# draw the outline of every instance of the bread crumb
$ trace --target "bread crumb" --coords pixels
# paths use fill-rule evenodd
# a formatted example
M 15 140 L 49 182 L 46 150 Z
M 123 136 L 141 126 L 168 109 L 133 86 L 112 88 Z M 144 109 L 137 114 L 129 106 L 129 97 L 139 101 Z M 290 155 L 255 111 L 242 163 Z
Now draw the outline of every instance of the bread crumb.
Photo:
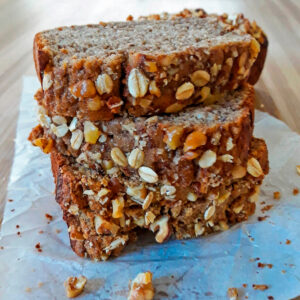
M 232 288 L 228 288 L 227 293 L 228 298 L 231 300 L 236 300 L 238 296 L 238 292 L 237 288 L 233 287 Z
M 262 284 L 254 284 L 252 285 L 253 289 L 263 291 L 268 289 L 269 288 L 268 285 Z
M 291 242 L 288 238 L 285 243 L 287 245 L 291 244 Z
M 32 292 L 32 289 L 28 287 L 25 289 L 25 292 L 29 293 Z
M 261 263 L 260 262 L 256 265 L 260 268 L 268 267 L 270 270 L 273 266 L 273 264 Z
M 43 282 L 38 282 L 38 286 L 39 288 L 43 286 Z
M 49 221 L 50 223 L 53 219 L 53 216 L 47 213 L 46 212 L 45 216 Z
M 64 283 L 66 294 L 68 298 L 74 298 L 78 296 L 83 292 L 87 279 L 86 277 L 81 275 L 82 276 L 76 277 L 68 277 L 66 281 Z
M 275 200 L 279 200 L 281 197 L 281 193 L 278 191 L 277 191 L 273 193 L 273 197 Z

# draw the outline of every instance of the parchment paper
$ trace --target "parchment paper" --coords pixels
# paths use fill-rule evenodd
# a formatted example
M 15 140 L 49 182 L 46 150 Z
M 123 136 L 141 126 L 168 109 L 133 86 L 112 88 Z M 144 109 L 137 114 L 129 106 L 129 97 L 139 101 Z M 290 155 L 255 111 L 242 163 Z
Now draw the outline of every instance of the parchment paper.
M 172 240 L 162 245 L 154 243 L 151 233 L 147 239 L 128 247 L 121 257 L 104 262 L 95 262 L 77 257 L 70 249 L 66 226 L 62 220 L 60 209 L 54 199 L 54 186 L 50 168 L 49 157 L 41 153 L 39 149 L 32 147 L 27 140 L 30 129 L 37 124 L 33 95 L 39 84 L 35 78 L 25 78 L 18 123 L 14 162 L 10 179 L 7 198 L 14 200 L 6 204 L 1 232 L 0 245 L 5 248 L 0 250 L 0 299 L 66 299 L 63 284 L 67 276 L 85 275 L 88 279 L 85 291 L 78 299 L 126 299 L 128 292 L 128 283 L 138 272 L 149 270 L 153 272 L 157 299 L 225 299 L 228 287 L 237 287 L 242 299 L 265 299 L 269 296 L 279 299 L 289 299 L 300 295 L 300 194 L 294 197 L 293 188 L 300 188 L 300 177 L 296 172 L 296 165 L 300 165 L 300 136 L 293 132 L 282 122 L 257 110 L 255 136 L 264 138 L 267 142 L 271 169 L 263 184 L 256 214 L 246 222 L 237 225 L 225 232 L 198 239 L 179 241 Z M 270 288 L 265 291 L 254 290 L 251 284 L 266 284 Z M 260 211 L 261 201 L 274 206 L 264 214 Z M 273 264 L 272 268 L 258 268 L 257 262 Z M 281 191 L 281 200 L 273 200 L 273 191 Z M 44 213 L 51 214 L 54 218 L 49 225 Z M 259 222 L 258 216 L 270 216 L 266 220 Z M 35 246 L 39 242 L 43 252 L 38 252 Z M 287 238 L 292 243 L 286 244 Z M 241 286 L 247 284 L 246 288 Z

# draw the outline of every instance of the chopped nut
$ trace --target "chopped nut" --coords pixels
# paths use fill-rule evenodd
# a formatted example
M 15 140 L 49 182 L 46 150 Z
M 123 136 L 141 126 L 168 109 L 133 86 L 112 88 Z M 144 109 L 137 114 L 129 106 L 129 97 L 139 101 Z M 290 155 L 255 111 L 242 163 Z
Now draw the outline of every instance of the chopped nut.
M 150 168 L 148 167 L 143 166 L 138 169 L 138 172 L 140 176 L 145 182 L 152 183 L 156 183 L 158 180 L 158 176 L 156 172 Z
M 101 133 L 101 132 L 93 123 L 89 121 L 85 121 L 84 124 L 84 137 L 86 142 L 91 144 L 95 144 Z
M 210 77 L 209 73 L 203 70 L 197 70 L 199 71 L 195 71 L 191 76 L 191 80 L 197 87 L 201 87 L 208 83 L 210 79 Z
M 56 126 L 53 124 L 51 124 L 50 129 L 51 127 L 51 131 L 58 137 L 62 137 L 65 136 L 68 132 L 69 129 L 67 125 L 65 124 L 61 124 L 63 125 Z
M 258 202 L 257 201 L 259 196 L 260 188 L 261 187 L 257 186 L 256 185 L 254 193 L 249 197 L 249 201 L 252 203 Z
M 211 92 L 211 91 L 210 87 L 203 87 L 200 92 L 201 97 L 201 101 L 203 101 L 209 97 Z
M 232 300 L 237 300 L 238 295 L 238 291 L 237 288 L 231 287 L 233 288 L 228 288 L 227 294 L 229 299 Z
M 203 235 L 205 231 L 205 227 L 200 223 L 196 223 L 198 224 L 195 224 L 194 228 L 196 237 Z
M 281 193 L 278 191 L 277 191 L 273 193 L 273 198 L 277 200 L 279 200 L 281 197 Z
M 172 104 L 165 109 L 165 112 L 168 113 L 175 113 L 181 111 L 185 106 L 185 105 L 178 103 L 174 103 Z
M 296 168 L 297 174 L 300 175 L 300 165 L 297 165 Z
M 150 61 L 145 61 L 146 71 L 152 73 L 152 72 L 156 72 L 157 71 L 157 67 L 156 62 Z
M 224 162 L 231 163 L 233 163 L 233 156 L 228 154 L 225 154 L 221 156 L 218 158 Z
M 118 248 L 122 245 L 126 245 L 125 244 L 128 239 L 128 236 L 123 236 L 120 238 L 118 238 L 111 243 L 110 245 L 103 249 L 107 252 L 111 251 Z
M 216 201 L 218 205 L 219 205 L 223 203 L 224 203 L 225 200 L 227 200 L 231 193 L 228 191 L 226 191 L 218 197 Z
M 158 232 L 155 237 L 155 238 L 158 243 L 162 243 L 166 240 L 167 240 L 171 233 L 168 222 L 169 221 L 169 217 L 167 216 L 162 216 L 152 224 L 150 226 L 151 231 L 155 232 L 156 231 L 158 230 Z
M 251 42 L 251 49 L 253 53 L 253 56 L 256 57 L 257 57 L 258 53 L 260 52 L 260 48 L 261 48 L 259 43 L 256 39 L 252 39 Z
M 154 80 L 150 82 L 149 89 L 150 94 L 154 95 L 158 97 L 162 96 L 161 95 L 161 92 L 159 88 L 157 86 L 155 81 Z
M 100 108 L 104 106 L 105 102 L 104 104 L 104 101 L 97 95 L 92 98 L 90 98 L 86 99 L 87 104 L 87 108 L 92 111 L 96 111 L 100 109 Z
M 184 131 L 184 129 L 183 127 L 175 126 L 171 126 L 166 129 L 165 134 L 163 140 L 171 150 L 174 150 L 181 145 L 181 138 Z
M 118 165 L 124 167 L 126 167 L 128 164 L 126 156 L 123 154 L 122 150 L 116 147 L 113 147 L 111 151 L 111 157 L 114 162 Z
M 101 188 L 97 194 L 97 198 L 99 199 L 104 197 L 108 195 L 108 194 L 112 191 L 106 188 Z M 85 192 L 87 192 L 86 190 Z
M 194 86 L 191 82 L 187 82 L 183 84 L 177 89 L 175 96 L 177 100 L 184 100 L 188 99 L 193 95 L 194 91 Z
M 246 174 L 246 168 L 240 165 L 236 165 L 232 170 L 232 175 L 233 179 L 238 179 L 243 178 Z
M 196 194 L 192 192 L 190 192 L 187 194 L 187 198 L 188 200 L 193 202 L 197 200 L 197 198 L 198 198 Z
M 209 206 L 206 210 L 204 214 L 204 219 L 207 221 L 208 220 L 214 215 L 215 211 L 215 206 L 213 205 L 211 206 Z
M 73 130 L 72 135 L 70 140 L 71 146 L 74 150 L 78 150 L 80 147 L 82 143 L 83 139 L 83 132 L 79 129 L 78 129 L 74 131 Z
M 233 149 L 234 145 L 233 143 L 233 139 L 230 137 L 229 137 L 226 143 L 226 150 L 229 151 Z
M 113 161 L 111 160 L 103 160 L 102 163 L 103 168 L 107 171 L 113 168 Z
M 148 271 L 148 272 L 143 273 L 139 273 L 136 277 L 132 282 L 128 298 L 126 299 L 131 300 L 152 300 L 154 297 L 154 289 L 152 283 L 152 273 Z
M 113 88 L 113 82 L 111 78 L 108 74 L 102 74 L 100 75 L 99 75 L 95 83 L 97 91 L 100 95 L 104 94 L 105 93 L 110 94 Z
M 211 143 L 214 145 L 219 145 L 221 137 L 221 133 L 218 131 L 214 133 L 211 139 Z
M 51 73 L 44 73 L 43 80 L 42 84 L 43 88 L 44 91 L 48 90 L 53 84 L 52 78 L 51 77 Z
M 184 152 L 185 152 L 196 149 L 197 148 L 206 144 L 207 138 L 203 133 L 201 130 L 196 130 L 189 134 L 186 139 L 184 145 Z
M 154 193 L 153 192 L 149 192 L 146 197 L 144 201 L 143 200 L 143 204 L 142 206 L 143 210 L 149 209 L 148 208 L 151 204 L 153 200 L 154 196 Z
M 134 223 L 138 226 L 142 228 L 144 227 L 145 223 L 145 218 L 142 216 L 138 217 L 139 218 L 135 217 L 134 219 Z
M 106 221 L 103 217 L 96 215 L 94 219 L 94 223 L 95 229 L 98 234 L 109 234 L 116 235 L 119 229 L 119 226 L 113 223 Z
M 248 53 L 247 52 L 243 52 L 239 59 L 239 67 L 242 68 L 245 64 L 246 61 L 248 57 Z
M 75 117 L 74 117 L 71 122 L 69 126 L 69 129 L 72 133 L 76 128 L 76 126 L 78 122 L 78 119 Z
M 229 228 L 228 224 L 224 221 L 220 221 L 219 224 L 219 225 L 221 229 L 221 230 L 225 231 L 229 229 Z
M 247 163 L 247 169 L 248 173 L 254 177 L 258 177 L 264 174 L 259 162 L 258 161 L 258 160 L 253 157 L 249 159 Z
M 65 117 L 61 116 L 54 116 L 53 115 L 52 120 L 56 125 L 62 125 L 67 123 L 67 121 Z
M 161 195 L 171 196 L 175 194 L 176 192 L 176 188 L 174 186 L 168 185 L 163 185 L 160 190 Z
M 211 150 L 206 150 L 202 155 L 199 160 L 199 166 L 202 168 L 208 168 L 212 166 L 216 161 L 216 154 L 215 152 Z
M 70 93 L 76 98 L 81 98 L 81 97 L 85 98 L 89 98 L 93 97 L 96 93 L 96 89 L 94 84 L 91 80 L 87 79 L 89 80 L 83 80 L 77 83 L 70 88 Z
M 79 211 L 79 208 L 77 204 L 74 204 L 70 205 L 70 206 L 68 210 L 68 212 L 74 215 L 78 215 Z
M 53 147 L 53 140 L 50 138 L 38 138 L 33 141 L 33 145 L 40 147 L 40 148 L 43 152 L 47 154 L 50 153 Z
M 135 98 L 142 97 L 147 93 L 149 83 L 149 79 L 145 77 L 145 75 L 139 70 L 135 68 L 131 70 L 131 71 L 128 78 L 128 89 L 130 94 Z
M 154 222 L 156 216 L 150 211 L 147 211 L 145 215 L 145 225 L 148 225 Z
M 137 148 L 133 150 L 132 150 L 128 158 L 128 162 L 131 167 L 136 169 L 142 166 L 142 165 L 144 161 L 144 152 L 141 150 Z
M 68 277 L 66 281 L 64 283 L 65 288 L 67 297 L 70 298 L 74 298 L 78 296 L 83 292 L 85 285 L 87 281 L 86 277 L 82 276 L 78 277 Z
M 239 214 L 242 210 L 244 206 L 244 204 L 240 204 L 240 205 L 235 206 L 234 205 L 233 210 L 235 214 Z
M 119 197 L 116 199 L 112 200 L 113 211 L 112 216 L 114 218 L 121 218 L 123 215 L 124 202 L 124 198 L 123 197 Z
M 145 187 L 142 185 L 134 187 L 127 187 L 126 194 L 135 198 L 139 200 L 141 200 L 145 199 L 147 195 L 147 191 Z

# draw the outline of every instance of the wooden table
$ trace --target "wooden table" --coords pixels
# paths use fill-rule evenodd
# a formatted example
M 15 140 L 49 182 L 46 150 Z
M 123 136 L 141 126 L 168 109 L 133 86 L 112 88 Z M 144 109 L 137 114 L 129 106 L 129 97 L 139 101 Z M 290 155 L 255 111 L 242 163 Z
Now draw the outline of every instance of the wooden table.
M 125 20 L 128 14 L 136 16 L 165 11 L 178 11 L 186 7 L 195 8 L 200 5 L 209 12 L 226 12 L 231 13 L 242 12 L 251 19 L 255 19 L 268 35 L 269 39 L 269 50 L 266 64 L 261 78 L 256 86 L 257 98 L 260 107 L 286 122 L 291 128 L 300 132 L 300 46 L 300 0 L 242 0 L 231 1 L 220 0 L 198 1 L 194 0 L 176 1 L 153 0 L 131 1 L 108 1 L 74 0 L 70 1 L 36 0 L 0 0 L 0 118 L 1 122 L 0 133 L 1 138 L 0 151 L 0 172 L 1 188 L 0 203 L 4 202 L 6 187 L 13 157 L 15 132 L 18 115 L 18 109 L 22 87 L 22 77 L 28 75 L 35 75 L 32 57 L 32 43 L 34 34 L 39 31 L 53 27 L 62 25 L 81 24 L 112 20 Z

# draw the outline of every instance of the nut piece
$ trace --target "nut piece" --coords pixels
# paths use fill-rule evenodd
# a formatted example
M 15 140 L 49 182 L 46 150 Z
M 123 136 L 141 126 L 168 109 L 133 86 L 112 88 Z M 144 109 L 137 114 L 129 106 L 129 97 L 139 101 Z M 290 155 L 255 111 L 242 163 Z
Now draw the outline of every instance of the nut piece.
M 157 86 L 155 81 L 154 80 L 150 82 L 150 84 L 149 88 L 150 94 L 154 95 L 158 97 L 162 96 L 161 95 L 161 92 L 159 88 Z
M 154 222 L 156 216 L 150 211 L 147 211 L 145 215 L 145 225 L 148 225 Z
M 85 276 L 84 276 L 77 277 L 68 277 L 66 281 L 64 283 L 65 288 L 67 297 L 70 298 L 74 298 L 81 294 L 83 291 L 87 280 Z
M 128 89 L 130 94 L 135 98 L 142 97 L 147 93 L 149 83 L 149 79 L 145 77 L 145 75 L 139 70 L 135 68 L 131 70 L 131 71 L 128 78 Z
M 53 124 L 51 124 L 50 128 L 54 134 L 58 137 L 62 137 L 66 135 L 69 129 L 67 125 L 65 124 L 61 124 L 63 125 L 56 126 Z
M 132 150 L 128 158 L 128 162 L 131 167 L 136 169 L 142 166 L 142 165 L 144 161 L 144 152 L 141 150 L 137 148 L 133 150 Z
M 196 223 L 198 224 L 195 224 L 194 228 L 196 237 L 203 235 L 205 231 L 205 227 L 200 223 Z
M 150 206 L 152 202 L 154 197 L 154 193 L 153 192 L 149 192 L 144 201 L 142 206 L 143 210 L 145 210 Z
M 175 96 L 177 100 L 184 100 L 188 99 L 193 95 L 194 91 L 194 86 L 191 82 L 187 82 L 183 84 L 177 89 Z
M 44 73 L 44 75 L 42 85 L 44 91 L 48 90 L 48 89 L 52 86 L 53 82 L 51 78 L 51 73 Z
M 158 176 L 156 172 L 150 168 L 148 167 L 143 166 L 138 169 L 138 172 L 140 176 L 145 182 L 152 183 L 156 183 L 158 180 Z
M 201 130 L 196 130 L 189 134 L 186 139 L 184 145 L 184 152 L 185 152 L 196 149 L 197 148 L 206 144 L 207 138 L 202 132 Z
M 167 216 L 162 216 L 152 224 L 150 226 L 151 231 L 154 232 L 158 230 L 158 232 L 155 237 L 155 238 L 158 243 L 162 243 L 168 239 L 171 233 L 170 228 L 168 223 L 169 219 L 169 217 Z
M 198 198 L 196 194 L 192 192 L 189 192 L 187 195 L 187 199 L 190 201 L 195 202 L 197 199 Z
M 111 78 L 108 74 L 102 74 L 100 75 L 99 75 L 95 83 L 97 91 L 100 95 L 104 94 L 105 93 L 111 93 L 111 92 L 113 88 L 113 82 Z
M 74 150 L 78 150 L 80 147 L 82 143 L 83 139 L 83 132 L 79 129 L 72 131 L 72 135 L 70 140 L 71 146 Z
M 254 177 L 258 177 L 264 174 L 259 162 L 258 161 L 258 160 L 253 157 L 249 159 L 247 163 L 247 169 L 248 173 Z
M 165 142 L 167 145 L 169 149 L 174 150 L 182 144 L 181 142 L 181 138 L 183 134 L 184 130 L 184 128 L 183 127 L 175 126 L 171 126 L 166 129 L 166 134 L 164 135 L 163 142 Z
M 197 70 L 199 71 L 195 71 L 191 76 L 191 80 L 197 87 L 201 87 L 208 83 L 210 79 L 210 74 L 207 72 L 203 70 Z
M 146 188 L 142 185 L 138 186 L 132 187 L 127 187 L 126 194 L 127 194 L 138 200 L 142 200 L 146 198 L 147 194 L 147 192 Z
M 243 178 L 246 174 L 246 168 L 240 165 L 236 165 L 232 170 L 232 178 L 234 179 L 238 179 Z
M 53 147 L 53 140 L 50 138 L 38 138 L 33 141 L 33 145 L 40 147 L 41 150 L 46 154 L 50 153 Z
M 116 198 L 118 199 L 112 200 L 113 211 L 112 216 L 114 218 L 121 218 L 123 215 L 124 202 L 124 198 L 120 196 L 120 197 Z
M 213 205 L 211 206 L 209 206 L 206 210 L 204 214 L 204 219 L 207 220 L 208 220 L 214 215 L 215 211 L 215 206 Z
M 116 235 L 119 229 L 119 226 L 113 223 L 111 223 L 107 221 L 102 217 L 98 215 L 97 214 L 94 218 L 94 223 L 95 229 L 98 234 L 109 234 Z
M 143 273 L 139 273 L 133 281 L 132 281 L 130 290 L 129 295 L 127 299 L 130 300 L 152 300 L 154 297 L 154 288 L 152 284 L 152 273 L 148 271 L 148 272 Z
M 234 147 L 233 140 L 231 137 L 229 137 L 226 143 L 226 151 L 229 151 Z
M 126 157 L 120 149 L 116 147 L 113 147 L 111 151 L 111 157 L 114 162 L 118 165 L 124 167 L 126 167 L 128 163 Z
M 93 123 L 89 121 L 85 121 L 84 124 L 84 137 L 86 142 L 91 144 L 95 144 L 101 133 L 101 132 Z
M 199 166 L 202 168 L 207 168 L 212 166 L 216 161 L 216 159 L 217 157 L 215 152 L 211 150 L 208 150 L 204 152 L 199 160 Z
M 237 288 L 231 287 L 233 288 L 228 288 L 227 294 L 229 299 L 232 300 L 237 300 L 238 295 L 238 291 Z
M 76 98 L 88 98 L 93 97 L 96 93 L 96 89 L 94 84 L 93 81 L 89 80 L 83 80 L 77 83 L 70 88 L 70 93 Z

